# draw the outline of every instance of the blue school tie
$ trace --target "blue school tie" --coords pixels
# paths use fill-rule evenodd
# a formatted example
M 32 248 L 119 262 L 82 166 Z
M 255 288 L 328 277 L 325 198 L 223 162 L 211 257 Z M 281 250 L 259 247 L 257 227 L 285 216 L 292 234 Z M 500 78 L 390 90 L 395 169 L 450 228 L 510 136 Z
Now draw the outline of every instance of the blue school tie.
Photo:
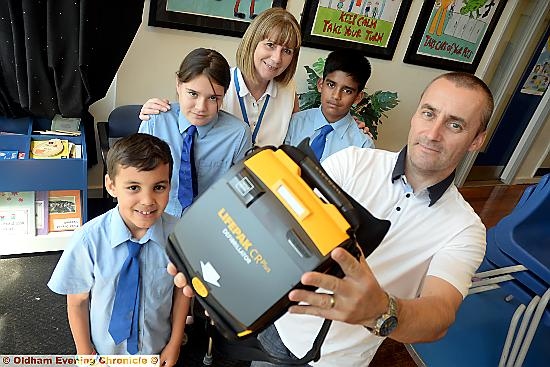
M 196 172 L 195 168 L 193 143 L 196 130 L 197 130 L 196 126 L 192 125 L 186 130 L 186 135 L 183 141 L 183 146 L 181 156 L 181 161 L 179 173 L 179 178 L 178 199 L 182 206 L 182 210 L 184 210 L 192 203 L 193 199 L 197 194 Z
M 138 353 L 138 326 L 140 295 L 139 279 L 140 281 L 139 254 L 142 247 L 139 243 L 127 240 L 128 256 L 122 266 L 119 277 L 108 331 L 116 344 L 120 344 L 122 341 L 127 340 L 127 351 L 132 354 Z
M 327 135 L 334 130 L 332 126 L 329 124 L 322 126 L 320 133 L 313 140 L 310 145 L 316 156 L 320 161 L 321 158 L 325 147 L 327 136 Z

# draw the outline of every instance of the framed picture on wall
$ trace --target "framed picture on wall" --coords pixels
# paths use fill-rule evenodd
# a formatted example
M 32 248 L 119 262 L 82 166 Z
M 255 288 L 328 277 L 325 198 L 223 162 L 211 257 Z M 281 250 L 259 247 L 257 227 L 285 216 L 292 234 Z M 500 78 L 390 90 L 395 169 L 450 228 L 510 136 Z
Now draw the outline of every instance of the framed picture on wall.
M 462 71 L 474 73 L 481 59 L 507 0 L 490 0 L 482 1 L 460 0 L 426 0 L 423 5 L 410 42 L 404 58 L 404 62 L 424 66 L 455 71 Z
M 342 49 L 355 49 L 363 51 L 365 55 L 383 59 L 392 59 L 412 0 L 347 0 L 343 1 L 333 0 L 306 0 L 302 15 L 301 27 L 304 46 L 329 50 Z
M 237 37 L 242 37 L 251 20 L 258 14 L 267 9 L 273 7 L 286 7 L 287 0 L 263 0 L 261 1 L 249 0 L 151 0 L 148 25 L 160 27 L 171 28 L 207 33 L 211 33 Z

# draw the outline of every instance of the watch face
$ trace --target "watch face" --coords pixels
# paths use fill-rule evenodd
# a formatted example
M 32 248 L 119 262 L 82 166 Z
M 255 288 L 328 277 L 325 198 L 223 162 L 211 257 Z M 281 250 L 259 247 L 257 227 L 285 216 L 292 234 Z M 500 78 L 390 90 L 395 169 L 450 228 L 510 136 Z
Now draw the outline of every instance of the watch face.
M 386 320 L 385 319 L 382 325 L 381 324 L 379 335 L 382 336 L 387 336 L 397 328 L 398 322 L 397 317 L 393 316 L 389 316 Z

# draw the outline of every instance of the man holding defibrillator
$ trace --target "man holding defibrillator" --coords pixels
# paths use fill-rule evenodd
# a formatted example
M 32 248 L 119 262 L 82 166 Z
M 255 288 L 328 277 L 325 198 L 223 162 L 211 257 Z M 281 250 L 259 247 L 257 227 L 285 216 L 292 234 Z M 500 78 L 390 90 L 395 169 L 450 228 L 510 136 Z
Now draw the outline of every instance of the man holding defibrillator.
M 486 136 L 486 127 L 493 110 L 493 98 L 486 84 L 474 75 L 452 71 L 433 80 L 423 92 L 417 109 L 411 120 L 407 146 L 397 153 L 375 149 L 351 147 L 335 153 L 323 162 L 324 169 L 345 192 L 377 217 L 392 222 L 383 242 L 366 258 L 356 258 L 340 247 L 332 251 L 331 256 L 340 266 L 344 273 L 342 278 L 316 272 L 305 273 L 300 280 L 304 285 L 319 288 L 322 292 L 294 289 L 289 294 L 289 300 L 299 302 L 258 337 L 266 350 L 283 358 L 298 359 L 309 351 L 324 318 L 334 320 L 323 345 L 320 360 L 307 364 L 311 366 L 367 366 L 386 336 L 403 343 L 429 342 L 443 337 L 455 318 L 456 313 L 471 284 L 471 278 L 482 261 L 485 251 L 485 228 L 477 215 L 460 194 L 453 182 L 456 167 L 467 152 L 480 149 Z M 174 280 L 188 297 L 193 293 L 182 274 L 177 274 Z M 252 362 L 253 367 L 274 366 L 266 362 Z M 175 267 L 169 266 L 169 271 L 175 275 Z

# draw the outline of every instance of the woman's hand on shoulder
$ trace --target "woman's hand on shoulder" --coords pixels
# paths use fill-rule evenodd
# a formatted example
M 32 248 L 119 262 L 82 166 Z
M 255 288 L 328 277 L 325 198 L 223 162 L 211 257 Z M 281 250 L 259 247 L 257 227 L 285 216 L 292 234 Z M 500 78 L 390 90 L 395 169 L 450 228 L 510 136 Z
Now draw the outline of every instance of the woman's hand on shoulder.
M 149 121 L 149 115 L 158 114 L 161 112 L 165 112 L 170 110 L 170 104 L 168 99 L 152 98 L 145 102 L 140 111 L 139 118 L 143 121 Z
M 354 119 L 357 124 L 358 127 L 364 134 L 368 134 L 371 139 L 373 139 L 373 136 L 369 129 L 364 122 L 360 120 L 355 116 L 353 116 Z

